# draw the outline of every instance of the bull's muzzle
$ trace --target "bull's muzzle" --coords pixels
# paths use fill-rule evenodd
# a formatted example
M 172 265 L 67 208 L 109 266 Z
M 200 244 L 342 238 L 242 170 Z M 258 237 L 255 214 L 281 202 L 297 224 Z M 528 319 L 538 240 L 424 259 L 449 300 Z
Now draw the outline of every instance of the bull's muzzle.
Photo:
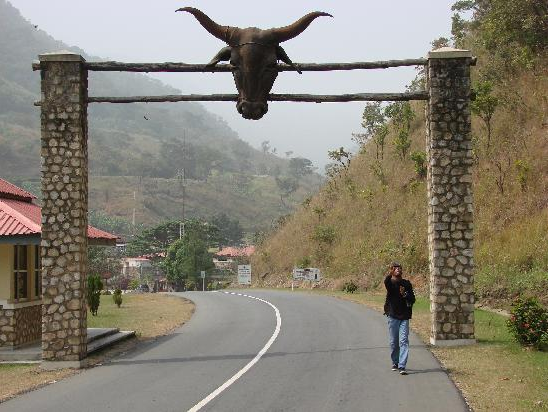
M 265 102 L 250 101 L 242 99 L 238 101 L 237 105 L 237 109 L 240 114 L 246 119 L 257 120 L 261 119 L 268 111 L 268 104 Z

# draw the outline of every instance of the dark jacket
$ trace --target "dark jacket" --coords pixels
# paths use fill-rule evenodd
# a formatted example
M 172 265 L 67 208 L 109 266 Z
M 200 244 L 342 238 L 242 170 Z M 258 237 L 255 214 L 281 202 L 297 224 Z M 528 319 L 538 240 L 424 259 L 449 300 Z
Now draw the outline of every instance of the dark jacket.
M 415 302 L 415 297 L 410 280 L 402 279 L 393 283 L 389 274 L 384 280 L 385 287 L 387 291 L 384 308 L 384 314 L 396 319 L 404 320 L 404 319 L 412 319 L 412 306 Z M 403 286 L 405 290 L 402 296 L 400 292 L 400 286 Z

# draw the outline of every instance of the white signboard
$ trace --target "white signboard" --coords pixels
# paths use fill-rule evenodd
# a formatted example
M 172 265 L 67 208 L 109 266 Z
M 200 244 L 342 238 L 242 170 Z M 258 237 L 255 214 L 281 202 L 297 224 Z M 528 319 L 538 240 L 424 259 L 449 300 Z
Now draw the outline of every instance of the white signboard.
M 251 283 L 251 265 L 238 265 L 238 284 L 250 285 Z
M 294 268 L 293 271 L 293 279 L 296 280 L 300 280 L 319 281 L 321 278 L 321 274 L 319 269 L 317 268 Z
M 201 271 L 200 274 L 202 279 L 206 278 L 205 277 L 205 271 Z

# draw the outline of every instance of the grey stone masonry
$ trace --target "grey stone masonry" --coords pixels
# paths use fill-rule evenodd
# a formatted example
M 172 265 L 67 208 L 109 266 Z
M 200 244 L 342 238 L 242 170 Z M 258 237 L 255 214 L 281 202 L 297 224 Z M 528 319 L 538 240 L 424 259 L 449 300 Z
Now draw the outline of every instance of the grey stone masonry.
M 41 106 L 42 218 L 42 234 L 41 247 L 43 304 L 42 309 L 42 358 L 48 370 L 56 362 L 61 366 L 80 367 L 86 355 L 87 313 L 85 298 L 87 263 L 88 162 L 87 135 L 87 72 L 83 67 L 84 59 L 79 55 L 64 51 L 40 55 L 42 100 Z
M 457 345 L 474 343 L 474 285 L 473 236 L 472 153 L 470 99 L 471 93 L 470 80 L 471 52 L 443 47 L 428 54 L 427 81 L 429 96 L 427 107 L 427 142 L 428 164 L 427 189 L 428 195 L 428 236 L 430 271 L 430 299 L 432 322 L 431 343 L 435 345 Z

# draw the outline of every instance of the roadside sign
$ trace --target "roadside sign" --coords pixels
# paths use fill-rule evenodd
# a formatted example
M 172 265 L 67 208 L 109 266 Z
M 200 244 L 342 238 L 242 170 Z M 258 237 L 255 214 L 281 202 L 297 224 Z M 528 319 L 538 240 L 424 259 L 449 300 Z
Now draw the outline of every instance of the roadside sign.
M 321 273 L 319 269 L 317 268 L 294 268 L 293 271 L 293 279 L 296 280 L 304 280 L 317 281 L 321 280 Z
M 249 285 L 251 284 L 251 265 L 238 265 L 238 284 Z
M 200 274 L 202 279 L 206 278 L 205 277 L 205 271 L 201 271 Z

